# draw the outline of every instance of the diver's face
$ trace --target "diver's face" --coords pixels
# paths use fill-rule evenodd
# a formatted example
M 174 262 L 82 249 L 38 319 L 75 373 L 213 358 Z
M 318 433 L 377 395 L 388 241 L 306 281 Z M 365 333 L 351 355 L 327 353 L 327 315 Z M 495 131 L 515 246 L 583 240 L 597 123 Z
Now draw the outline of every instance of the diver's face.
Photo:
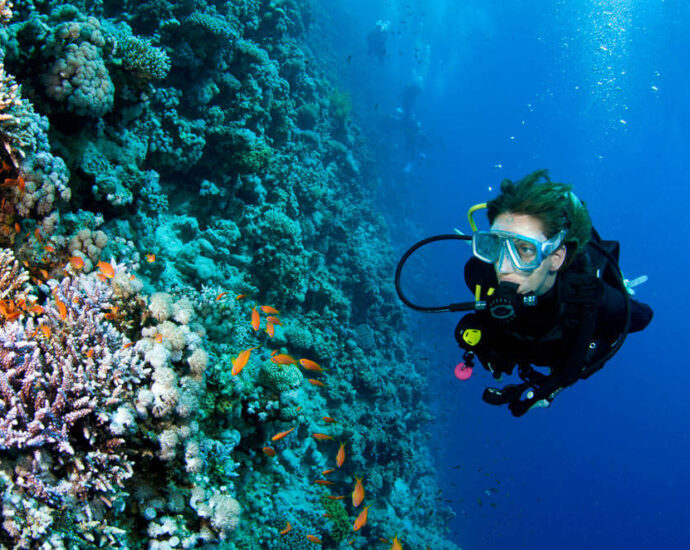
M 542 260 L 541 264 L 532 271 L 521 271 L 514 266 L 508 254 L 501 254 L 499 261 L 493 264 L 499 282 L 511 282 L 519 285 L 517 292 L 522 295 L 533 293 L 537 295 L 542 295 L 552 288 L 556 279 L 557 272 L 565 259 L 566 252 L 565 247 L 561 246 L 554 252 Z M 543 232 L 543 224 L 539 219 L 530 215 L 507 212 L 496 217 L 490 229 L 516 233 L 543 242 L 548 239 Z

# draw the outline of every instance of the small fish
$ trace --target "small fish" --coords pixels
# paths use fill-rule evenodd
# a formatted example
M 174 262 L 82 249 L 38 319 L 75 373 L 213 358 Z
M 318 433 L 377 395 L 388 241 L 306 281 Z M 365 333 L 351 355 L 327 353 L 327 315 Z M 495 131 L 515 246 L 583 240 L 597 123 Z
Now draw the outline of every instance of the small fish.
M 259 346 L 256 346 L 242 351 L 238 355 L 232 362 L 233 365 L 230 373 L 234 376 L 238 375 L 243 369 L 246 365 L 250 357 L 251 352 Z
M 239 294 L 235 296 L 235 300 L 240 300 L 245 298 L 249 295 L 245 294 Z
M 67 315 L 67 309 L 65 303 L 60 300 L 59 298 L 55 297 L 56 306 L 57 306 L 61 320 L 65 320 Z
M 270 355 L 272 357 L 278 353 L 280 351 L 276 349 L 277 350 L 273 350 Z
M 78 270 L 83 268 L 85 264 L 83 259 L 82 258 L 77 256 L 74 256 L 69 258 L 69 262 L 73 269 L 74 269 Z
M 338 496 L 328 495 L 326 497 L 332 500 L 342 500 L 346 498 L 345 495 Z
M 327 416 L 323 416 L 322 418 L 325 422 L 330 423 L 336 423 L 336 420 L 331 417 Z
M 128 342 L 123 345 L 122 349 L 126 349 L 132 346 L 134 342 Z
M 44 278 L 44 280 L 46 280 L 50 279 L 50 276 L 48 272 L 44 269 L 39 269 L 39 271 Z
M 42 241 L 41 232 L 40 234 L 40 229 L 37 227 L 34 232 L 34 234 L 37 240 L 40 242 Z
M 352 493 L 352 503 L 354 507 L 358 507 L 364 499 L 365 493 L 362 482 L 362 478 L 355 476 L 356 482 L 355 488 Z
M 299 364 L 304 368 L 307 370 L 319 372 L 323 372 L 323 370 L 318 363 L 308 359 L 303 358 L 299 360 Z
M 109 306 L 110 311 L 104 315 L 105 319 L 109 320 L 113 320 L 117 318 L 118 306 L 110 305 L 112 306 Z M 160 344 L 162 341 L 162 335 L 158 334 L 155 338 Z M 160 340 L 159 342 L 158 338 L 160 336 Z
M 314 481 L 315 484 L 324 485 L 333 485 L 334 483 L 333 481 L 327 480 L 318 479 Z
M 216 296 L 215 301 L 219 301 L 220 300 L 226 295 L 227 295 L 227 291 L 223 291 L 225 292 L 221 292 Z
M 94 349 L 92 348 L 91 348 L 87 351 L 86 356 L 87 358 L 91 358 L 92 357 L 94 353 Z
M 278 317 L 274 316 L 267 316 L 266 318 L 267 322 L 269 322 L 275 325 L 283 326 L 282 325 L 282 323 Z
M 367 523 L 368 509 L 371 505 L 367 505 L 360 513 L 356 519 L 353 526 L 353 531 L 357 531 L 363 527 Z
M 44 250 L 50 253 L 53 253 L 57 250 L 51 245 L 45 245 L 44 248 Z
M 396 535 L 393 540 L 392 543 L 390 550 L 402 550 L 402 546 Z
M 267 456 L 270 457 L 274 457 L 276 456 L 276 452 L 273 448 L 269 446 L 266 446 L 262 448 L 263 453 Z
M 113 278 L 115 274 L 114 270 L 111 264 L 107 262 L 99 261 L 97 265 L 101 273 L 107 278 Z
M 286 431 L 280 432 L 273 436 L 271 439 L 273 441 L 279 440 L 285 437 L 292 432 L 295 428 L 295 427 L 292 428 Z
M 313 543 L 320 545 L 322 544 L 322 542 L 317 536 L 313 535 L 306 535 L 307 540 L 308 540 Z
M 160 333 L 159 333 L 155 335 L 154 339 L 157 343 L 161 344 L 163 340 L 163 335 Z
M 302 410 L 302 406 L 298 406 L 296 409 L 296 412 L 298 412 Z
M 276 309 L 270 306 L 263 305 L 259 307 L 263 313 L 275 315 L 279 314 L 280 312 Z
M 273 338 L 275 333 L 275 328 L 273 323 L 269 322 L 267 322 L 266 327 L 266 332 L 270 338 Z
M 258 312 L 255 306 L 253 309 L 252 307 L 251 320 L 251 325 L 253 329 L 255 332 L 259 330 L 260 324 L 260 317 Z
M 51 334 L 51 330 L 49 326 L 43 325 L 42 326 L 41 324 L 40 329 L 45 337 L 46 338 L 50 338 Z
M 326 440 L 332 440 L 335 439 L 331 436 L 326 434 L 320 433 L 313 433 L 312 436 L 314 439 L 323 441 Z
M 37 304 L 33 304 L 33 305 L 29 307 L 27 311 L 32 312 L 30 313 L 40 314 L 44 313 L 44 311 L 43 307 Z
M 322 475 L 327 475 L 332 473 L 337 470 L 335 469 L 329 469 L 322 471 Z
M 296 360 L 291 356 L 287 354 L 277 354 L 271 357 L 271 361 L 277 364 L 283 365 L 294 364 L 296 363 Z
M 21 228 L 19 224 L 20 223 L 15 222 L 14 227 L 16 233 L 20 233 L 21 232 Z
M 156 259 L 156 258 L 155 254 L 149 253 L 144 257 L 146 257 L 146 261 L 149 263 L 154 263 Z
M 346 455 L 345 452 L 345 448 L 346 442 L 340 442 L 340 447 L 337 453 L 336 460 L 337 466 L 340 467 L 344 464 L 345 459 Z
M 292 528 L 292 527 L 289 521 L 286 522 L 286 526 L 281 532 L 280 530 L 280 535 L 284 535 L 288 533 Z
M 314 379 L 308 379 L 308 382 L 312 384 L 313 385 L 321 387 L 325 387 L 325 384 L 322 382 L 318 380 Z

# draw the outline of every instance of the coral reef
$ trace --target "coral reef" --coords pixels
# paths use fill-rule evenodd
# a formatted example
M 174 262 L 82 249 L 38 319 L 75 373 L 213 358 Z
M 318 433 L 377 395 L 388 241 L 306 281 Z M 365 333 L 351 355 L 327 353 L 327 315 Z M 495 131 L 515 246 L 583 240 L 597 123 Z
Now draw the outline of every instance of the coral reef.
M 449 510 L 440 503 L 422 426 L 431 418 L 423 402 L 424 377 L 411 359 L 404 321 L 390 278 L 394 260 L 384 224 L 371 203 L 376 171 L 353 123 L 348 93 L 331 85 L 303 40 L 313 16 L 308 3 L 291 0 L 263 2 L 120 2 L 0 1 L 0 248 L 0 483 L 2 514 L 0 548 L 312 548 L 308 534 L 332 549 L 353 540 L 354 548 L 369 548 L 398 532 L 406 548 L 456 549 L 444 537 Z M 361 509 L 335 497 L 351 494 L 355 477 L 365 475 L 369 523 L 354 534 L 351 526 Z M 345 442 L 346 459 L 336 459 L 340 442 Z

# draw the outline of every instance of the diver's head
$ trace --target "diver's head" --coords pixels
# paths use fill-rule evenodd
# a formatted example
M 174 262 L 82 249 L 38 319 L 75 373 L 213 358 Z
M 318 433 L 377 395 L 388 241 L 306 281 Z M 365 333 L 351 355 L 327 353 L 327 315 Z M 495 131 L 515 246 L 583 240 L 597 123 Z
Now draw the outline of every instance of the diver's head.
M 590 217 L 584 204 L 572 193 L 570 185 L 550 181 L 546 170 L 539 170 L 516 182 L 504 180 L 501 185 L 501 194 L 487 204 L 487 212 L 494 241 L 493 261 L 499 281 L 519 283 L 518 294 L 526 294 L 532 292 L 538 295 L 545 293 L 553 286 L 559 269 L 570 264 L 577 255 L 581 253 L 591 236 L 592 227 Z
M 498 252 L 494 265 L 498 281 L 518 284 L 517 293 L 523 295 L 533 293 L 538 296 L 543 294 L 553 287 L 558 271 L 566 259 L 566 248 L 562 241 L 564 233 L 559 233 L 551 240 L 546 237 L 540 218 L 527 214 L 505 212 L 496 217 L 491 227 L 491 232 L 497 240 Z

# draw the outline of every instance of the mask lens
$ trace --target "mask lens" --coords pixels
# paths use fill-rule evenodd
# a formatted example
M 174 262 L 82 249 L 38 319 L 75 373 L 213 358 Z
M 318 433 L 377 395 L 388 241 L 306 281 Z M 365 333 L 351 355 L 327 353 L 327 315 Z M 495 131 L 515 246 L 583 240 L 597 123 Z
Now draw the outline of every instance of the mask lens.
M 535 265 L 536 261 L 537 261 L 538 251 L 535 243 L 520 239 L 513 239 L 512 244 L 522 267 L 529 267 Z
M 478 232 L 473 235 L 473 252 L 476 257 L 481 260 L 490 263 L 497 261 L 500 255 L 502 240 L 498 235 L 486 232 Z

